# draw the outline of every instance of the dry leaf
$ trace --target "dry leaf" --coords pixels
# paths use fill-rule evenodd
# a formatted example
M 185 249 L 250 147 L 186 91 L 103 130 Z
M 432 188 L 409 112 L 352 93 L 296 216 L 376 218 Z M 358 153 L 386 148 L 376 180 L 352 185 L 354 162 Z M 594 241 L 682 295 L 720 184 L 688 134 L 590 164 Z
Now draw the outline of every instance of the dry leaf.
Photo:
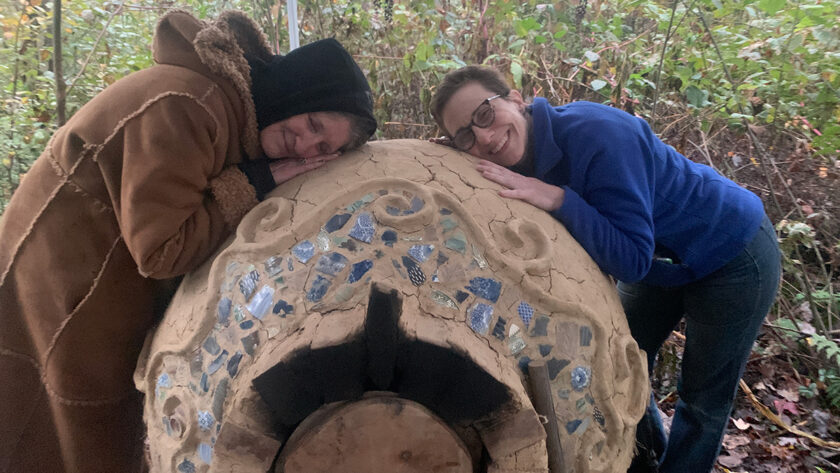
M 780 447 L 781 446 L 794 446 L 798 443 L 798 439 L 794 437 L 779 437 L 778 439 Z
M 741 446 L 749 445 L 751 441 L 750 436 L 742 435 L 732 435 L 726 434 L 723 439 L 722 444 L 725 449 L 730 452 L 737 448 Z
M 723 466 L 727 468 L 733 468 L 739 466 L 743 461 L 743 459 L 747 457 L 747 453 L 735 452 L 726 455 L 722 455 L 718 457 L 717 461 Z
M 800 415 L 796 406 L 793 402 L 784 400 L 777 399 L 773 401 L 775 407 L 778 414 L 782 414 L 786 411 L 794 415 Z
M 745 430 L 751 427 L 751 424 L 739 418 L 740 419 L 732 419 L 734 425 L 740 430 Z

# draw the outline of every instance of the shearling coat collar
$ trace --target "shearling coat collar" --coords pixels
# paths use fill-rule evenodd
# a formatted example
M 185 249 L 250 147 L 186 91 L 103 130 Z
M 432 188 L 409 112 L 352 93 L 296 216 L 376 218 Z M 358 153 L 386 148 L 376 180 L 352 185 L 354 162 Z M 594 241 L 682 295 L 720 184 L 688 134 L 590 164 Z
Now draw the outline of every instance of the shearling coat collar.
M 186 67 L 202 74 L 218 76 L 229 81 L 236 93 L 243 107 L 244 115 L 241 137 L 247 155 L 252 158 L 259 156 L 261 152 L 254 104 L 251 92 L 250 66 L 245 58 L 245 54 L 266 60 L 272 56 L 267 40 L 255 22 L 243 13 L 236 11 L 228 11 L 221 14 L 217 20 L 209 22 L 199 20 L 186 11 L 174 9 L 162 17 L 157 26 L 152 48 L 155 62 Z

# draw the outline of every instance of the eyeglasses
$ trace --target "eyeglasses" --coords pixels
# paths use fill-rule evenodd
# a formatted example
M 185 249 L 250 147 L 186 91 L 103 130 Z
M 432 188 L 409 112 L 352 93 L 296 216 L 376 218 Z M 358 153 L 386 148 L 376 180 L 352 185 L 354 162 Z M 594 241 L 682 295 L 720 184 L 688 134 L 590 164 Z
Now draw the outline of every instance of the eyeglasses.
M 452 140 L 454 145 L 459 149 L 463 151 L 467 151 L 474 146 L 476 137 L 472 127 L 486 128 L 492 125 L 495 119 L 495 112 L 493 106 L 489 103 L 493 100 L 501 97 L 501 95 L 495 95 L 482 101 L 480 105 L 476 108 L 472 114 L 470 124 L 458 130 L 454 135 Z

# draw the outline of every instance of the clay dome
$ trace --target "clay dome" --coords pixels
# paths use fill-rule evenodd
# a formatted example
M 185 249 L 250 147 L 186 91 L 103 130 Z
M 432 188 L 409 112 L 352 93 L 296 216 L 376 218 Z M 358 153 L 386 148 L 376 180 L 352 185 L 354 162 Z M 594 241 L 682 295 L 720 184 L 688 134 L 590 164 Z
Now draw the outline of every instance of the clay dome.
M 556 219 L 529 204 L 499 197 L 498 187 L 475 172 L 473 158 L 443 146 L 415 140 L 374 142 L 280 186 L 242 220 L 233 238 L 200 268 L 185 277 L 156 332 L 150 335 L 135 374 L 136 385 L 144 394 L 150 465 L 153 472 L 356 471 L 377 451 L 384 471 L 430 471 L 549 472 L 549 461 L 561 461 L 565 472 L 625 472 L 633 454 L 635 425 L 643 414 L 649 395 L 645 358 L 630 335 L 614 285 Z M 553 446 L 560 449 L 561 457 L 548 458 Z

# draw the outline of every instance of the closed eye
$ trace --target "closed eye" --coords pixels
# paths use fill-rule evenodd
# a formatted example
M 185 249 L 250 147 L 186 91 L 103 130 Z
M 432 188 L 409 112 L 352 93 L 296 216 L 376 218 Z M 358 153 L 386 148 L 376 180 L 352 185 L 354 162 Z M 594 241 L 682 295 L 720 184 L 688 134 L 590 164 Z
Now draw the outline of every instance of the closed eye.
M 323 127 L 322 126 L 321 122 L 314 118 L 312 114 L 308 114 L 308 120 L 310 129 L 313 133 L 317 133 L 320 132 Z

